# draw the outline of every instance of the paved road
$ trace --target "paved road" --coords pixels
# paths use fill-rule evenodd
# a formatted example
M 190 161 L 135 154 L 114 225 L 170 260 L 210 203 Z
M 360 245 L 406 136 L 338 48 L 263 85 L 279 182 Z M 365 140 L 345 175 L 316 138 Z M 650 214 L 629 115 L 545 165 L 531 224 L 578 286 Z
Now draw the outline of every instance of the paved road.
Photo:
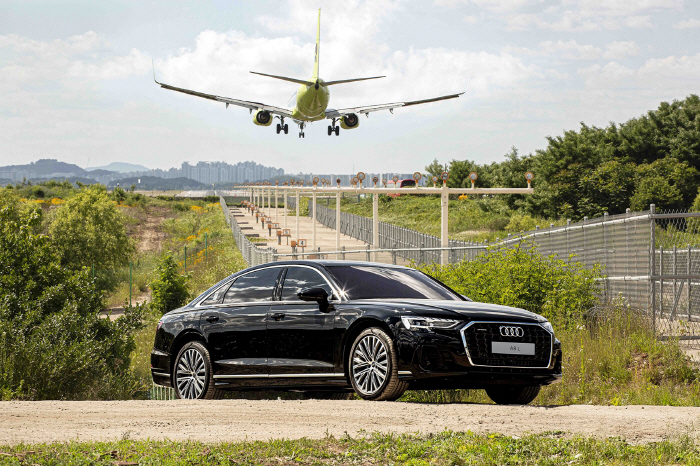
M 366 432 L 423 433 L 440 432 L 444 429 L 513 435 L 556 431 L 597 437 L 620 436 L 632 443 L 652 442 L 689 433 L 697 439 L 700 414 L 700 408 L 639 406 L 618 407 L 580 405 L 556 407 L 504 406 L 472 404 L 431 404 L 398 402 L 245 400 L 189 401 L 171 401 L 74 402 L 58 401 L 26 402 L 0 402 L 0 444 L 104 440 L 113 440 L 128 437 L 132 439 L 189 439 L 211 442 L 305 437 L 321 438 L 328 434 L 340 437 L 346 433 L 355 436 Z

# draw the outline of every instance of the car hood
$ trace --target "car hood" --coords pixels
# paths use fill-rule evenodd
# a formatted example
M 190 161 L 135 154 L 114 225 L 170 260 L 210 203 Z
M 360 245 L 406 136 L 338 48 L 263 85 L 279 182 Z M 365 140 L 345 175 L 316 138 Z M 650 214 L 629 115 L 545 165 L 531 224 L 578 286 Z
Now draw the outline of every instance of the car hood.
M 535 313 L 522 309 L 501 305 L 469 301 L 429 300 L 396 299 L 394 300 L 372 300 L 371 302 L 385 306 L 391 307 L 402 312 L 410 312 L 419 314 L 427 317 L 433 315 L 446 317 L 445 313 L 453 313 L 453 317 L 470 321 L 477 320 L 499 320 L 525 322 L 543 322 L 547 319 Z

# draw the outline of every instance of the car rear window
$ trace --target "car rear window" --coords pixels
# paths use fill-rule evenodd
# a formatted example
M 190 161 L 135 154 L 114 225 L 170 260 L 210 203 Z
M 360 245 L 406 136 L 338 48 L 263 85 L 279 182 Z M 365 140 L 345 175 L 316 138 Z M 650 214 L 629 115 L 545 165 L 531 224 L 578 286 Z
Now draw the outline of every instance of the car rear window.
M 461 297 L 436 281 L 424 274 L 416 270 L 371 266 L 327 266 L 327 268 L 350 299 L 418 299 L 451 300 L 462 301 Z
M 416 185 L 416 181 L 411 179 L 401 180 L 401 188 L 408 187 L 415 187 Z

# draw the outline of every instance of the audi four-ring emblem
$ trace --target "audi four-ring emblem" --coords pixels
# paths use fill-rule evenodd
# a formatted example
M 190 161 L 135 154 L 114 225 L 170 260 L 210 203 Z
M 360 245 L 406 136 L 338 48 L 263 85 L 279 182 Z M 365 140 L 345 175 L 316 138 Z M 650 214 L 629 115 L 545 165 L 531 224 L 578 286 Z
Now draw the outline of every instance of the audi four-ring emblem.
M 500 336 L 507 337 L 524 337 L 524 332 L 523 328 L 515 326 L 499 326 Z

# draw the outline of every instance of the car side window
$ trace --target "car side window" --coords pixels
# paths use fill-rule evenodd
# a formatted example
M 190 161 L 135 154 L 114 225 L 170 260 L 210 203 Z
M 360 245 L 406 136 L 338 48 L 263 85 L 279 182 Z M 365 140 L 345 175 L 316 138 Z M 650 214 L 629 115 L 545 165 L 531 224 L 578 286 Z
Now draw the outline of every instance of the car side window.
M 257 270 L 246 274 L 236 279 L 226 293 L 223 300 L 224 304 L 247 302 L 271 301 L 273 298 L 273 294 L 279 275 L 283 268 L 279 267 L 274 267 Z
M 199 304 L 202 306 L 204 306 L 220 304 L 222 298 L 228 289 L 228 285 L 224 285 L 212 293 Z
M 300 301 L 296 294 L 300 291 L 316 287 L 323 288 L 331 297 L 332 289 L 320 273 L 313 269 L 305 267 L 290 267 L 288 270 L 284 280 L 281 299 L 283 301 Z

